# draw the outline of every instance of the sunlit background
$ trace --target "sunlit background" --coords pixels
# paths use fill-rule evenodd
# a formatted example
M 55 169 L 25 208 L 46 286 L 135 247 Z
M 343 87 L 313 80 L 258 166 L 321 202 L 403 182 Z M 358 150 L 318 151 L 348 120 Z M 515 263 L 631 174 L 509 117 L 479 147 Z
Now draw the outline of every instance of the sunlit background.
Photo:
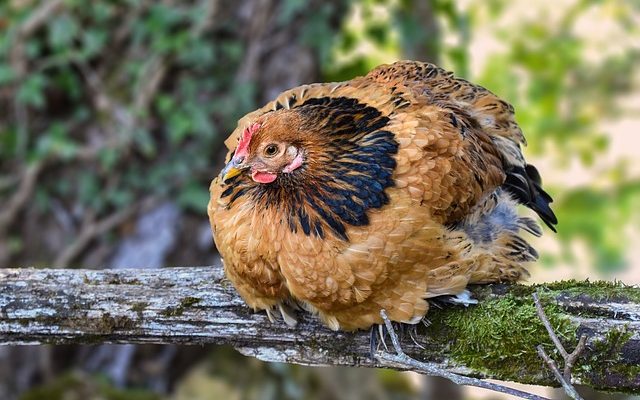
M 220 171 L 223 156 L 222 141 L 232 130 L 238 118 L 276 96 L 280 91 L 303 83 L 349 79 L 379 64 L 405 58 L 434 62 L 486 87 L 515 106 L 517 120 L 528 138 L 527 157 L 540 170 L 560 221 L 557 235 L 548 231 L 534 243 L 542 254 L 540 262 L 531 266 L 532 282 L 571 278 L 614 279 L 640 284 L 640 2 L 619 0 L 471 1 L 370 0 L 366 1 L 241 0 L 229 1 L 119 0 L 8 0 L 0 3 L 0 267 L 37 266 L 105 268 L 211 265 L 216 257 L 205 212 L 209 180 Z M 0 399 L 322 399 L 499 398 L 494 394 L 456 388 L 439 381 L 398 372 L 266 364 L 239 356 L 232 349 L 137 346 L 0 348 Z M 553 397 L 559 392 L 527 388 Z M 587 398 L 611 397 L 587 392 Z

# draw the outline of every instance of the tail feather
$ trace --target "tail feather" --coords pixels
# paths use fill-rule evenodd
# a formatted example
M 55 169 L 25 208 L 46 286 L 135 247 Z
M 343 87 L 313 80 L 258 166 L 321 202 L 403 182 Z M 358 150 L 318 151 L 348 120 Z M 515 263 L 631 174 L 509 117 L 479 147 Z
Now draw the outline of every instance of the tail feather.
M 558 222 L 556 217 L 550 206 L 553 200 L 549 194 L 542 189 L 541 184 L 541 178 L 536 168 L 532 164 L 527 164 L 524 168 L 517 166 L 512 166 L 506 171 L 507 175 L 505 182 L 503 186 L 517 201 L 535 211 L 543 221 L 552 231 L 556 232 L 555 226 Z
M 522 229 L 537 237 L 542 236 L 542 232 L 541 228 L 537 222 L 533 219 L 528 217 L 519 217 L 518 220 L 518 226 Z

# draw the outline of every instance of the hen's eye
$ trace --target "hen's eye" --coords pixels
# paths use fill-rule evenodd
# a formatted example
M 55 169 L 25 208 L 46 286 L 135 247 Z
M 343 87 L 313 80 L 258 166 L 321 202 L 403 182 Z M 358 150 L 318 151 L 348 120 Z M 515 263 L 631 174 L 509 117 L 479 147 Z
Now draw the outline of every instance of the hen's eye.
M 269 144 L 271 145 L 266 146 L 264 152 L 266 156 L 273 156 L 277 154 L 278 150 L 278 146 L 274 144 Z

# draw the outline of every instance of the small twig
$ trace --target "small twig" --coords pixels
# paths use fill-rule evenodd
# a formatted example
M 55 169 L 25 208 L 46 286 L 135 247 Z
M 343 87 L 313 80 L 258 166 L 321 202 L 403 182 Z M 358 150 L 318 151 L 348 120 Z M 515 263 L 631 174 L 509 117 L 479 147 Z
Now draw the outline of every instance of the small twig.
M 216 21 L 216 15 L 220 6 L 219 2 L 210 0 L 202 0 L 201 5 L 203 9 L 201 18 L 192 26 L 190 32 L 191 36 L 195 39 L 199 39 L 202 35 L 214 25 Z
M 578 344 L 572 353 L 568 353 L 560 341 L 553 328 L 543 308 L 537 293 L 532 294 L 539 319 L 541 320 L 547 331 L 549 336 L 564 360 L 564 368 L 563 373 L 560 372 L 554 360 L 548 356 L 541 345 L 536 346 L 539 355 L 545 362 L 552 371 L 559 383 L 561 384 L 567 395 L 576 400 L 582 399 L 572 384 L 571 370 L 580 354 L 584 349 L 586 344 L 586 335 L 581 335 Z
M 19 28 L 18 32 L 20 36 L 24 37 L 29 36 L 35 32 L 38 28 L 48 21 L 50 21 L 52 17 L 64 4 L 64 0 L 50 0 L 42 3 L 26 18 Z
M 146 112 L 150 102 L 154 97 L 162 82 L 168 69 L 167 61 L 166 57 L 156 56 L 147 61 L 143 67 L 144 72 L 136 87 L 136 95 L 132 102 L 133 104 L 133 109 L 138 113 Z
M 533 297 L 535 306 L 537 311 L 537 315 L 544 325 L 547 331 L 549 336 L 565 361 L 569 356 L 569 355 L 560 341 L 547 317 L 541 304 L 537 293 L 533 293 Z
M 18 183 L 20 181 L 20 177 L 12 175 L 10 176 L 0 176 L 0 192 L 7 190 Z
M 584 333 L 580 337 L 577 345 L 573 352 L 569 354 L 569 358 L 565 359 L 564 374 L 565 379 L 571 382 L 571 372 L 573 367 L 575 363 L 586 346 L 586 341 L 587 337 Z
M 33 191 L 39 174 L 42 169 L 42 162 L 35 162 L 25 168 L 20 181 L 20 185 L 13 195 L 6 203 L 2 205 L 2 211 L 0 211 L 0 237 L 4 234 L 9 225 L 11 224 L 22 207 L 26 204 L 28 199 Z
M 9 59 L 12 68 L 16 76 L 15 80 L 16 82 L 14 90 L 17 90 L 17 85 L 27 74 L 28 63 L 25 49 L 26 47 L 25 43 L 26 39 L 43 26 L 56 13 L 64 6 L 64 0 L 51 0 L 43 2 L 30 13 L 17 28 L 11 40 L 12 42 L 10 50 Z M 24 155 L 29 141 L 29 114 L 26 105 L 15 96 L 13 103 L 13 112 L 18 131 L 16 147 L 18 155 Z
M 380 310 L 380 314 L 390 335 L 393 346 L 397 354 L 395 355 L 384 352 L 377 352 L 376 357 L 380 362 L 391 364 L 390 366 L 399 367 L 403 366 L 410 367 L 413 371 L 427 375 L 442 377 L 460 385 L 465 385 L 478 387 L 526 399 L 537 400 L 549 400 L 547 398 L 501 385 L 474 378 L 466 377 L 446 371 L 435 365 L 418 361 L 406 355 L 400 346 L 399 339 L 393 327 L 384 310 Z
M 563 388 L 566 394 L 570 397 L 575 400 L 582 400 L 582 397 L 578 393 L 573 385 L 568 381 L 567 381 L 563 375 L 559 370 L 555 362 L 552 358 L 548 356 L 542 346 L 541 344 L 536 347 L 539 355 L 545 362 Z

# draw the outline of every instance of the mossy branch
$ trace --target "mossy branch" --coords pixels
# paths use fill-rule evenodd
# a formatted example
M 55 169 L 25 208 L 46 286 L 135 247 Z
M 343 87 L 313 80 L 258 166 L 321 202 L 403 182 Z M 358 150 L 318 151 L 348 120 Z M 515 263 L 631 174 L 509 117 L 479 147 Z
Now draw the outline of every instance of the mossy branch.
M 119 343 L 230 344 L 243 353 L 263 360 L 314 365 L 342 365 L 376 367 L 380 364 L 370 356 L 369 332 L 344 333 L 327 330 L 311 314 L 300 315 L 297 327 L 291 328 L 282 323 L 270 323 L 265 313 L 254 313 L 244 305 L 229 282 L 225 280 L 220 266 L 150 270 L 102 270 L 0 269 L 0 344 L 9 345 L 22 344 Z M 556 386 L 556 380 L 538 356 L 536 348 L 540 344 L 551 357 L 560 358 L 543 324 L 537 316 L 532 294 L 537 291 L 551 325 L 566 348 L 575 348 L 580 335 L 587 334 L 586 347 L 572 369 L 573 382 L 607 390 L 640 393 L 640 289 L 616 283 L 568 281 L 537 286 L 509 285 L 476 286 L 471 290 L 480 304 L 467 307 L 448 305 L 432 308 L 428 315 L 429 327 L 420 326 L 416 336 L 419 346 L 406 336 L 402 342 L 403 349 L 410 356 L 462 375 Z

